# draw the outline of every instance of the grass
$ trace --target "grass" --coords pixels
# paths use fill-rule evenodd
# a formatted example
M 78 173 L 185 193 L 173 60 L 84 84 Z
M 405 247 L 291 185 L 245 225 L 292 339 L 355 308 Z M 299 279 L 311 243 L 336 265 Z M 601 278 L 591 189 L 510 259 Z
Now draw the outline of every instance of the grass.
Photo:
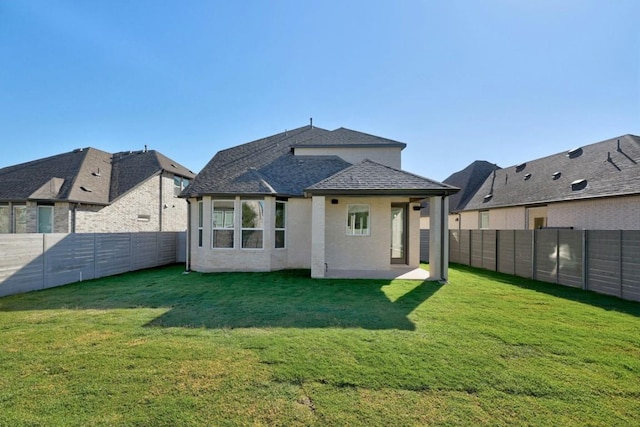
M 600 426 L 640 425 L 640 304 L 583 291 L 457 266 L 450 270 L 450 284 L 385 281 L 310 280 L 307 270 L 270 273 L 185 274 L 179 265 L 75 284 L 22 295 L 0 298 L 0 426 L 75 425 L 172 425 L 473 425 Z

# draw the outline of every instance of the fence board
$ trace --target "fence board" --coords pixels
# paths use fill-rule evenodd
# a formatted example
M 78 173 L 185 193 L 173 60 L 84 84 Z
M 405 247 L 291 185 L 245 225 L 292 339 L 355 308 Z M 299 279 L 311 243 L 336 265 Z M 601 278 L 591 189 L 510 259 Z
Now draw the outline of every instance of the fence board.
M 498 243 L 497 252 L 498 250 L 497 263 L 497 270 L 503 273 L 508 274 L 515 275 L 515 230 L 500 230 L 497 235 Z
M 427 262 L 429 261 L 429 250 L 430 230 L 426 229 L 421 229 L 420 232 L 420 261 Z M 451 253 L 451 248 L 450 251 Z
M 461 263 L 460 258 L 460 230 L 450 231 L 449 248 L 449 256 L 450 262 L 457 263 Z M 427 242 L 428 244 L 428 239 Z
M 583 288 L 584 284 L 583 271 L 583 265 L 584 259 L 583 254 L 584 250 L 583 245 L 583 235 L 584 231 L 578 230 L 558 230 L 558 283 L 567 286 L 579 288 Z
M 621 247 L 620 231 L 589 231 L 587 240 L 588 244 L 587 256 L 588 274 L 587 289 L 600 293 L 618 296 L 622 295 L 620 267 Z
M 3 235 L 0 241 L 0 296 L 16 293 L 26 292 L 43 288 L 43 278 L 44 258 L 42 257 L 43 247 L 42 235 L 26 234 L 15 234 L 13 235 Z
M 131 270 L 137 270 L 154 267 L 158 265 L 157 246 L 157 237 L 156 233 L 137 233 L 132 235 L 131 248 L 132 246 L 131 263 Z
M 529 278 L 533 278 L 533 256 L 534 252 L 533 247 L 534 230 L 516 230 L 514 234 L 515 244 L 515 274 L 520 277 Z
M 131 267 L 130 255 L 131 249 L 130 233 L 112 233 L 108 234 L 96 234 L 96 277 L 102 277 L 120 274 L 130 271 Z
M 623 231 L 622 236 L 622 297 L 629 300 L 640 301 L 640 231 Z
M 459 263 L 466 265 L 471 265 L 471 230 L 460 230 L 460 239 L 459 243 L 460 247 L 459 258 Z
M 471 234 L 470 238 L 471 242 L 470 249 L 471 247 L 470 261 L 470 265 L 474 267 L 482 268 L 483 242 L 483 230 L 471 230 Z
M 497 230 L 483 230 L 482 237 L 482 261 L 481 259 L 482 268 L 493 271 L 497 270 Z
M 44 287 L 47 288 L 84 280 L 93 279 L 95 275 L 94 258 L 95 252 L 94 247 L 95 243 L 94 234 L 43 234 L 44 241 L 45 259 L 45 280 Z
M 558 265 L 558 230 L 552 229 L 535 230 L 535 241 L 536 245 L 535 252 L 535 279 L 551 283 L 557 283 Z

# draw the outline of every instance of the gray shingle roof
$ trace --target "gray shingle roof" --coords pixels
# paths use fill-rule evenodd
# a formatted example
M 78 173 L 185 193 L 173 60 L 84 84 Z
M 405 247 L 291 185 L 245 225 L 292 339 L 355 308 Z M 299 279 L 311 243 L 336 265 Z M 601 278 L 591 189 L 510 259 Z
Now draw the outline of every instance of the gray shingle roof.
M 205 195 L 260 195 L 303 196 L 306 190 L 313 192 L 331 191 L 336 189 L 325 188 L 318 185 L 338 185 L 341 178 L 361 174 L 360 178 L 369 182 L 364 186 L 342 186 L 342 190 L 368 191 L 372 193 L 392 190 L 396 191 L 405 190 L 415 194 L 427 191 L 458 191 L 452 187 L 372 162 L 364 162 L 355 166 L 336 156 L 301 156 L 293 154 L 293 148 L 301 146 L 343 147 L 352 146 L 380 146 L 405 147 L 403 143 L 342 128 L 332 131 L 310 126 L 305 126 L 218 152 L 196 177 L 190 186 L 182 192 L 181 197 L 199 197 Z M 329 176 L 337 179 L 328 181 Z M 346 173 L 351 175 L 341 175 L 342 171 Z
M 403 195 L 419 197 L 440 194 L 453 194 L 460 189 L 439 182 L 384 165 L 368 160 L 364 160 L 341 171 L 309 187 L 305 191 L 310 194 L 324 195 L 339 194 L 378 195 L 376 194 Z
M 463 210 L 472 210 L 573 200 L 623 195 L 640 194 L 640 137 L 632 135 L 625 135 L 619 137 L 584 146 L 569 155 L 569 150 L 514 166 L 498 170 L 490 175 Z M 584 179 L 585 188 L 571 184 Z
M 48 200 L 53 201 L 66 201 L 106 205 L 152 176 L 163 170 L 188 178 L 193 178 L 194 174 L 187 169 L 154 150 L 112 154 L 89 147 L 0 169 L 0 201 Z

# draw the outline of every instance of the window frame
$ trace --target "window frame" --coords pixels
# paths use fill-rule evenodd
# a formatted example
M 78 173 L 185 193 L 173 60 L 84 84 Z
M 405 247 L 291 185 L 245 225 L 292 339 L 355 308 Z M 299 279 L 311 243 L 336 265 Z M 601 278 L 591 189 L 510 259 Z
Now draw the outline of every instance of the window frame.
M 287 234 L 286 230 L 287 224 L 287 201 L 282 201 L 276 200 L 275 206 L 274 223 L 274 249 L 287 249 Z M 278 227 L 278 206 L 282 206 L 283 214 L 282 227 Z M 283 246 L 278 246 L 279 241 L 277 237 L 279 232 L 283 233 L 283 239 L 282 237 Z
M 264 250 L 264 243 L 265 217 L 264 215 L 265 203 L 264 199 L 241 199 L 240 202 L 241 211 L 240 214 L 241 215 L 240 222 L 240 237 L 241 243 L 240 247 L 244 250 Z M 244 206 L 248 203 L 256 203 L 260 206 L 261 214 L 260 220 L 261 224 L 261 227 L 245 227 L 245 216 L 244 218 L 245 211 Z M 261 238 L 261 247 L 253 247 L 245 246 L 245 232 L 260 232 Z
M 203 247 L 203 242 L 204 220 L 204 204 L 202 200 L 197 201 L 198 209 L 198 226 L 197 230 L 198 234 L 198 247 Z
M 212 229 L 211 236 L 211 249 L 236 249 L 235 222 L 236 204 L 234 199 L 214 199 L 211 203 L 211 214 L 212 212 L 211 225 Z M 231 231 L 231 246 L 215 246 L 216 241 L 215 236 L 215 231 Z M 232 210 L 223 210 L 222 227 L 216 226 L 216 203 L 222 203 L 231 204 Z M 231 224 L 230 226 L 225 226 L 227 224 L 227 213 L 230 212 Z
M 22 204 L 20 205 L 13 205 L 12 211 L 13 215 L 12 219 L 13 233 L 20 234 L 27 233 L 27 224 L 28 220 L 27 215 L 27 206 Z M 24 214 L 24 231 L 18 231 L 19 226 L 18 220 L 19 216 L 17 210 L 23 210 Z
M 37 205 L 37 233 L 45 234 L 49 234 L 54 232 L 55 220 L 55 210 L 53 205 Z M 41 211 L 46 209 L 50 211 L 50 222 L 49 226 L 51 231 L 41 231 Z
M 366 237 L 371 235 L 371 208 L 369 204 L 348 204 L 346 214 L 346 231 L 345 229 L 346 236 L 353 237 Z M 352 213 L 352 209 L 357 209 L 360 208 L 366 208 L 366 214 L 365 218 L 366 228 L 356 228 L 354 227 L 358 222 L 357 214 L 365 211 L 360 212 L 356 211 Z M 352 220 L 355 221 L 353 225 L 351 224 Z M 360 232 L 356 232 L 356 230 L 360 230 Z
M 479 219 L 478 228 L 482 230 L 486 229 L 490 229 L 490 211 L 488 210 L 482 210 L 484 211 L 479 211 Z M 486 226 L 483 226 L 484 222 L 484 219 L 486 219 Z
M 12 226 L 11 215 L 11 206 L 7 204 L 0 204 L 0 234 L 7 234 L 11 233 L 12 229 L 11 224 Z M 4 232 L 2 227 L 3 218 L 4 218 L 6 229 Z M 3 217 L 3 211 L 5 213 Z

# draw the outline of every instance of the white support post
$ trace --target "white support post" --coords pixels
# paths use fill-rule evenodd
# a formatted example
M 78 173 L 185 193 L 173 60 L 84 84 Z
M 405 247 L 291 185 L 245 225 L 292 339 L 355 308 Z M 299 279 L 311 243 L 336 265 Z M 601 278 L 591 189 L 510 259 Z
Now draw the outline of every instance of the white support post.
M 312 215 L 311 258 L 311 278 L 324 278 L 326 273 L 325 254 L 325 196 L 312 196 Z
M 448 277 L 449 249 L 448 222 L 448 197 L 440 196 L 436 196 L 429 199 L 430 213 L 430 228 L 429 251 L 429 280 L 440 281 L 446 281 Z

